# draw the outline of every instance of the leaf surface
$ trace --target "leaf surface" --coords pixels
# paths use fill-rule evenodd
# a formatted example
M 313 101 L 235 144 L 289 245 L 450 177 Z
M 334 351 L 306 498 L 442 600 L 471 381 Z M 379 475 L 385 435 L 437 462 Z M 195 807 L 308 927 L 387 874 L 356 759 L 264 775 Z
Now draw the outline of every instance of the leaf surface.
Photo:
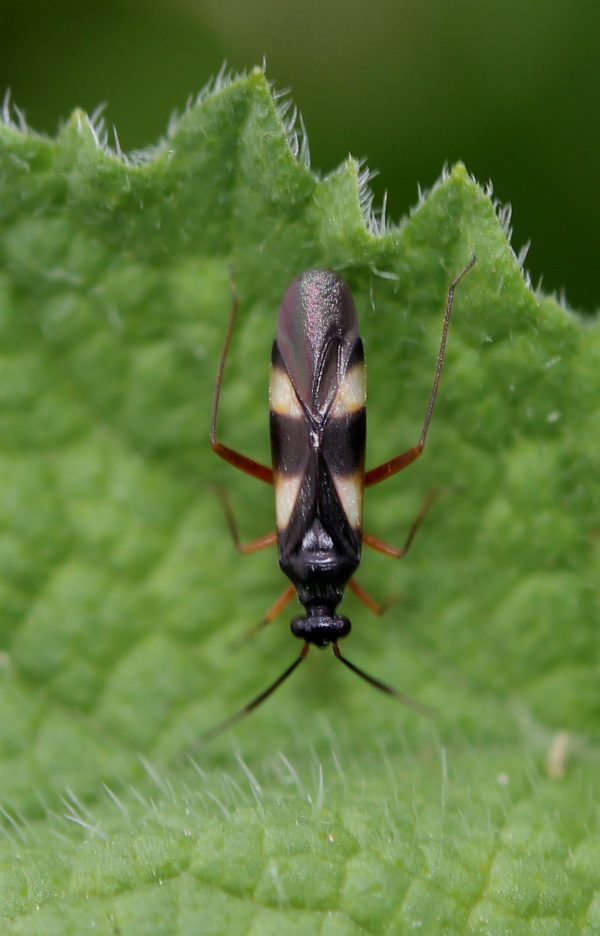
M 552 298 L 530 291 L 492 201 L 457 164 L 398 229 L 366 222 L 364 175 L 352 159 L 326 179 L 317 179 L 293 154 L 287 129 L 262 72 L 219 85 L 179 119 L 148 161 L 132 165 L 99 143 L 97 128 L 77 112 L 54 141 L 6 121 L 0 127 L 0 766 L 0 917 L 6 934 L 375 934 L 590 934 L 600 932 L 600 836 L 596 799 L 598 747 L 598 438 L 600 352 L 597 322 L 583 323 Z M 384 618 L 376 619 L 350 595 L 343 605 L 355 628 L 343 651 L 357 664 L 440 711 L 429 721 L 381 696 L 315 649 L 280 694 L 231 732 L 183 757 L 198 736 L 267 686 L 300 650 L 288 632 L 288 613 L 251 641 L 240 640 L 285 587 L 272 550 L 241 558 L 232 546 L 214 485 L 227 485 L 244 540 L 273 529 L 272 491 L 215 459 L 208 444 L 214 378 L 231 304 L 230 266 L 242 304 L 224 382 L 220 431 L 224 443 L 268 463 L 268 364 L 277 306 L 290 278 L 313 265 L 341 270 L 355 294 L 369 366 L 369 468 L 417 442 L 433 377 L 447 287 L 475 252 L 478 263 L 457 289 L 443 377 L 425 454 L 411 469 L 367 493 L 365 529 L 400 546 L 429 489 L 441 490 L 403 563 L 367 551 L 359 580 L 379 600 L 392 602 Z

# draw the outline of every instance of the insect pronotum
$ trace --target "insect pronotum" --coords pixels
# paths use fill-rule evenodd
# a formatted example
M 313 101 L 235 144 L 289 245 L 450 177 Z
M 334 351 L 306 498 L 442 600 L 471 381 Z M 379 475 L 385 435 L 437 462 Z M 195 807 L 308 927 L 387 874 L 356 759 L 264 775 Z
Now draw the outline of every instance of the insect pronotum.
M 422 454 L 438 391 L 455 288 L 476 261 L 475 256 L 449 286 L 437 362 L 422 431 L 416 446 L 365 472 L 366 425 L 366 394 L 365 363 L 354 300 L 347 284 L 334 272 L 316 269 L 301 274 L 292 281 L 280 305 L 271 360 L 270 399 L 271 468 L 223 445 L 217 438 L 217 420 L 223 373 L 239 302 L 235 294 L 216 380 L 210 437 L 213 451 L 234 467 L 274 487 L 277 531 L 241 545 L 228 503 L 224 505 L 238 551 L 247 553 L 278 543 L 279 565 L 291 582 L 266 615 L 264 623 L 272 620 L 296 594 L 306 613 L 293 618 L 290 631 L 304 642 L 300 655 L 273 683 L 236 713 L 204 734 L 200 740 L 207 741 L 262 704 L 291 674 L 307 655 L 311 644 L 321 648 L 330 645 L 336 658 L 373 687 L 428 715 L 433 711 L 363 671 L 342 655 L 337 642 L 351 631 L 350 619 L 335 613 L 347 585 L 376 614 L 383 610 L 352 578 L 360 563 L 362 543 L 397 559 L 405 556 L 435 494 L 429 493 L 401 549 L 362 531 L 363 489 L 381 482 L 408 467 Z

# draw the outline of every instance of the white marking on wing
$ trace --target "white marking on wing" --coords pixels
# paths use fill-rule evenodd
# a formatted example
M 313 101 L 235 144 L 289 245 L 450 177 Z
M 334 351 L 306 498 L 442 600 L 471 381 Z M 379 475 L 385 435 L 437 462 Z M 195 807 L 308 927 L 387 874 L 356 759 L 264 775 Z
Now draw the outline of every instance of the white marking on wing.
M 276 474 L 274 481 L 275 496 L 276 518 L 277 527 L 279 531 L 286 529 L 288 525 L 298 498 L 299 491 L 303 480 L 303 473 L 295 475 Z
M 286 371 L 278 367 L 271 367 L 270 390 L 270 402 L 271 410 L 281 415 L 296 418 L 302 418 L 304 413 L 296 395 L 294 388 Z
M 351 476 L 333 477 L 334 485 L 340 501 L 350 525 L 354 529 L 359 529 L 362 524 L 363 502 L 363 480 L 360 474 L 357 473 Z
M 360 363 L 347 372 L 337 392 L 329 415 L 334 418 L 358 411 L 366 404 L 366 372 L 364 363 Z

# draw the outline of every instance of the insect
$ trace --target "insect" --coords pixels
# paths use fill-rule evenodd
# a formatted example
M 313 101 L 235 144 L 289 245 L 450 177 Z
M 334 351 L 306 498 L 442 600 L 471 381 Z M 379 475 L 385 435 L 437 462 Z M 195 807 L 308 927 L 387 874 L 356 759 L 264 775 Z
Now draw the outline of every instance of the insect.
M 278 543 L 279 565 L 291 583 L 266 615 L 264 623 L 272 620 L 296 594 L 306 613 L 291 620 L 291 633 L 304 642 L 300 655 L 272 684 L 235 714 L 201 736 L 204 742 L 230 726 L 266 700 L 294 671 L 306 657 L 312 644 L 320 648 L 331 646 L 335 657 L 353 672 L 378 689 L 425 713 L 433 711 L 355 666 L 340 652 L 338 641 L 350 634 L 351 620 L 336 613 L 347 585 L 372 610 L 381 613 L 381 607 L 352 578 L 360 563 L 362 543 L 395 558 L 404 557 L 435 493 L 430 491 L 400 550 L 362 531 L 363 489 L 383 481 L 412 464 L 423 451 L 440 381 L 455 288 L 476 261 L 474 257 L 449 286 L 434 380 L 419 441 L 412 448 L 365 472 L 366 426 L 366 385 L 365 360 L 354 299 L 343 278 L 331 271 L 315 269 L 294 278 L 280 304 L 271 359 L 270 390 L 270 427 L 272 467 L 265 466 L 222 444 L 217 437 L 217 419 L 223 374 L 239 302 L 236 293 L 219 364 L 215 389 L 210 438 L 213 451 L 233 466 L 275 488 L 276 531 L 246 544 L 240 544 L 230 509 L 225 505 L 237 548 L 245 554 Z

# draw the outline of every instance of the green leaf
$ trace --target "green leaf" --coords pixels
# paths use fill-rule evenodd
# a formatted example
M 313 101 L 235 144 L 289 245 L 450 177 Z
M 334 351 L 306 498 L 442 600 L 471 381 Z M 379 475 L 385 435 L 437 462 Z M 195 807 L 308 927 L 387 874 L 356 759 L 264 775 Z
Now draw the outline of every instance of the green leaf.
M 244 78 L 220 82 L 180 119 L 148 160 L 132 164 L 101 145 L 99 128 L 77 112 L 53 142 L 7 120 L 0 127 L 0 713 L 0 917 L 6 934 L 387 934 L 590 934 L 600 932 L 600 834 L 596 796 L 600 703 L 598 683 L 598 436 L 600 351 L 597 322 L 584 324 L 554 299 L 530 291 L 492 201 L 458 164 L 398 229 L 370 219 L 364 171 L 353 159 L 322 180 L 294 157 L 287 128 L 261 71 Z M 212 456 L 208 441 L 214 378 L 231 304 L 230 265 L 242 303 L 224 382 L 220 431 L 224 443 L 268 462 L 268 363 L 277 305 L 292 275 L 316 265 L 342 270 L 356 297 L 369 366 L 369 466 L 383 461 L 418 441 L 433 376 L 448 285 L 474 253 L 478 263 L 457 288 L 444 374 L 424 458 L 401 475 L 367 492 L 365 528 L 400 546 L 429 489 L 442 488 L 405 561 L 366 552 L 360 580 L 376 598 L 394 602 L 377 620 L 350 595 L 343 606 L 355 624 L 347 653 L 355 663 L 440 711 L 428 720 L 384 698 L 316 649 L 278 695 L 234 730 L 184 756 L 197 737 L 266 687 L 298 654 L 285 614 L 253 640 L 239 641 L 285 587 L 272 550 L 241 558 L 231 542 L 214 486 L 227 485 L 243 539 L 273 529 L 272 491 Z

